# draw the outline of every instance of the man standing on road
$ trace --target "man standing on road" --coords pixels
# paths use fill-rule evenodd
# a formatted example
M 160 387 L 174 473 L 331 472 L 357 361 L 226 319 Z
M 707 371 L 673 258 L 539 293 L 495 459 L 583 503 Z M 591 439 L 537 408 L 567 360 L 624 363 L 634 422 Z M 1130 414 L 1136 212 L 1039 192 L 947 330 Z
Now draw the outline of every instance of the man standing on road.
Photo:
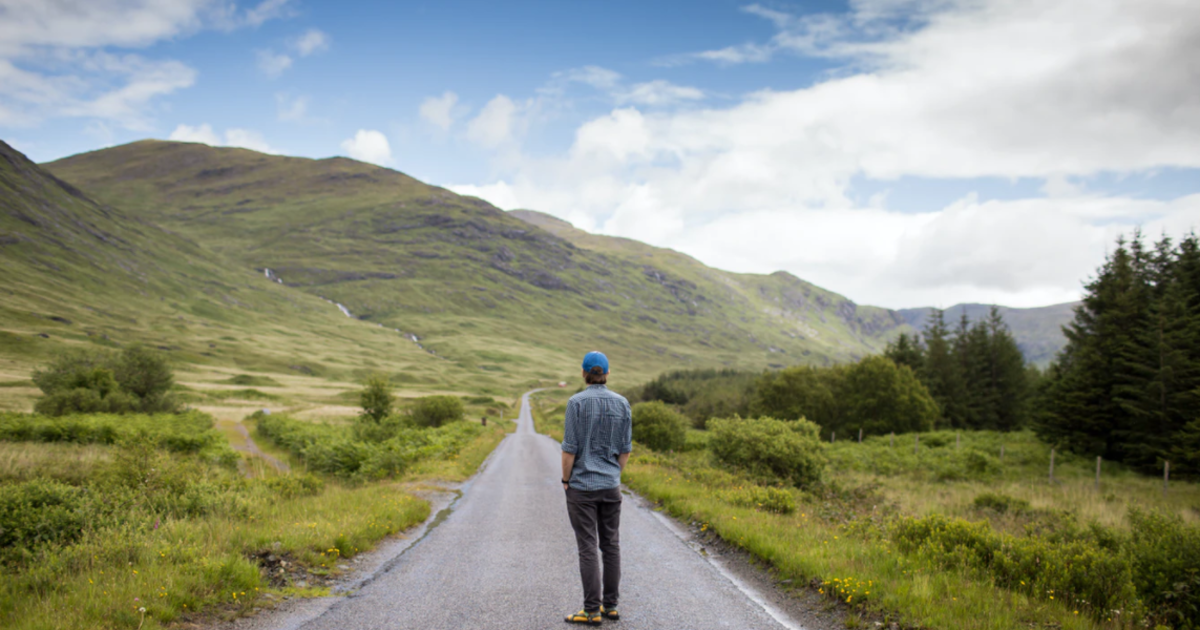
M 562 450 L 562 481 L 566 496 L 568 515 L 576 536 L 584 597 L 583 609 L 566 617 L 566 622 L 599 625 L 603 619 L 619 620 L 618 605 L 620 573 L 619 527 L 621 506 L 620 477 L 632 449 L 631 412 L 629 401 L 605 387 L 610 365 L 605 354 L 595 351 L 585 355 L 582 366 L 587 389 L 571 397 L 567 405 Z M 600 564 L 603 560 L 603 576 Z

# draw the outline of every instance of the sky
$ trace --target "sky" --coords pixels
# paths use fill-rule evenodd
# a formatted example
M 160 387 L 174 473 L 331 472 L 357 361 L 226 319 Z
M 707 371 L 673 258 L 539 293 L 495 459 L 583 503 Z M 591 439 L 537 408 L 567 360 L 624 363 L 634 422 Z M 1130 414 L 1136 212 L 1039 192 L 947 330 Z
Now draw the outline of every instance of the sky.
M 506 209 L 527 208 L 552 214 L 592 232 L 629 237 L 685 252 L 714 267 L 753 274 L 785 270 L 861 303 L 897 308 L 976 302 L 1028 307 L 1073 301 L 1123 233 L 1178 237 L 1200 226 L 1200 3 L 1193 0 L 870 0 L 748 3 L 731 1 L 331 2 L 308 0 L 0 0 L 0 137 L 39 162 L 151 137 L 311 157 L 346 156 L 395 169 Z

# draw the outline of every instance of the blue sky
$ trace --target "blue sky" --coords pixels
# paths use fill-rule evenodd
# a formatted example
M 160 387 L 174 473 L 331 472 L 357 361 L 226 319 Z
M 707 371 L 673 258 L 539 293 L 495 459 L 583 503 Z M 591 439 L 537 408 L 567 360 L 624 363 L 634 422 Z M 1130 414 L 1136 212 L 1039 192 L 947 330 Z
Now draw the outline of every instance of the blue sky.
M 40 161 L 148 137 L 197 141 L 310 157 L 345 155 L 387 166 L 508 208 L 524 207 L 550 212 L 592 231 L 626 236 L 681 250 L 719 268 L 758 273 L 784 269 L 864 303 L 898 307 L 978 301 L 1029 307 L 1074 299 L 1117 235 L 1141 225 L 1149 234 L 1179 234 L 1200 224 L 1200 70 L 1184 62 L 1200 53 L 1200 3 L 1150 0 L 860 0 L 848 2 L 363 2 L 180 0 L 0 0 L 0 137 Z

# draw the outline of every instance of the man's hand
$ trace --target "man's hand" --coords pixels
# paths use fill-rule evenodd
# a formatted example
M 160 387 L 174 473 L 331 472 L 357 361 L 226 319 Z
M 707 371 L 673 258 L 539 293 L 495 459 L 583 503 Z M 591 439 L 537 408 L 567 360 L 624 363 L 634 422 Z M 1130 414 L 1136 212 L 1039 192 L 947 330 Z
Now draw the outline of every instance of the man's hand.
M 575 455 L 564 451 L 562 454 L 562 476 L 564 492 L 570 487 L 568 482 L 572 474 L 575 460 Z

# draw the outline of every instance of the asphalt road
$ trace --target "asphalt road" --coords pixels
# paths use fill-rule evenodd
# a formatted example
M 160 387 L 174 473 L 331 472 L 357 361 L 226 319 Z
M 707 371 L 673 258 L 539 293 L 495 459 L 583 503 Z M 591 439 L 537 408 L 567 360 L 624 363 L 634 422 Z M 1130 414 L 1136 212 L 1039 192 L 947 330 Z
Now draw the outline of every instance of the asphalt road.
M 502 442 L 484 469 L 455 504 L 453 512 L 385 571 L 302 627 L 306 630 L 459 629 L 567 629 L 563 616 L 580 608 L 582 599 L 574 537 L 567 518 L 560 478 L 560 449 L 556 442 L 533 431 L 527 393 L 523 398 L 517 431 Z M 604 623 L 622 630 L 697 630 L 721 628 L 744 630 L 797 628 L 777 612 L 770 613 L 723 571 L 683 541 L 668 522 L 634 497 L 625 497 L 621 527 L 623 571 L 620 621 Z

